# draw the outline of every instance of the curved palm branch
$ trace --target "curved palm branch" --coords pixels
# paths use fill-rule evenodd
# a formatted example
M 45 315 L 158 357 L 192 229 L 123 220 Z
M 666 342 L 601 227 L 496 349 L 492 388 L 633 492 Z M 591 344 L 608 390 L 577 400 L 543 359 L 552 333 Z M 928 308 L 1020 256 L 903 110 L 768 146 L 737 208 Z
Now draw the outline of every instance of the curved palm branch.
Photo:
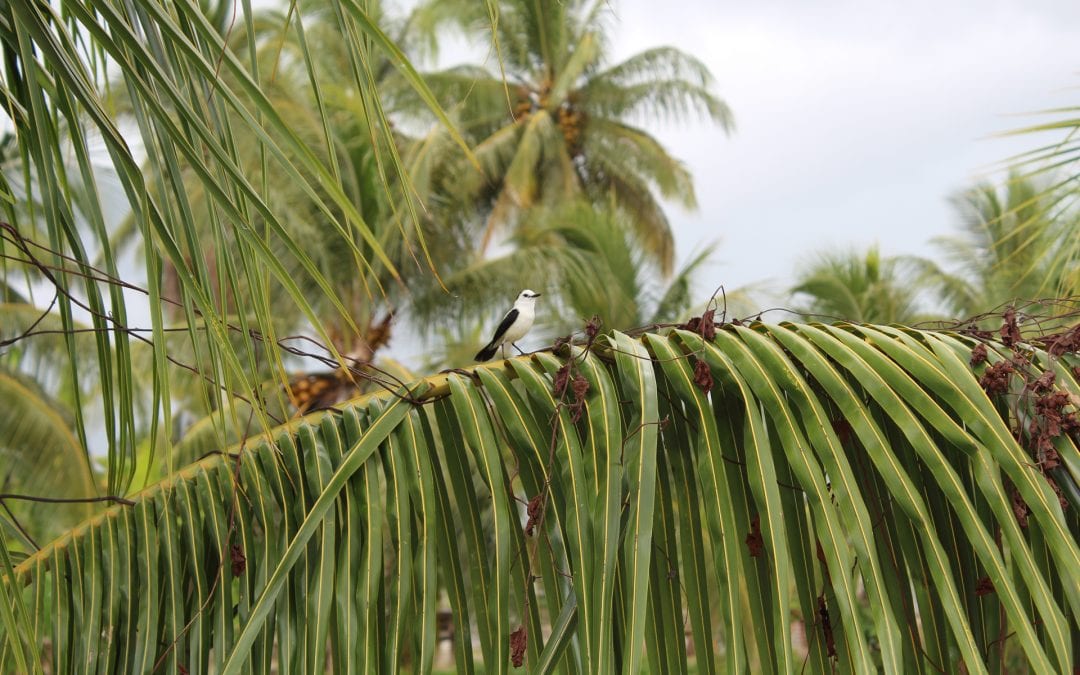
M 696 114 L 702 114 L 729 132 L 734 130 L 734 119 L 730 108 L 712 93 L 713 79 L 706 65 L 695 57 L 672 47 L 657 47 L 635 54 L 622 62 L 593 75 L 581 89 L 583 105 L 592 115 L 616 119 L 681 120 Z
M 321 673 L 329 653 L 336 670 L 432 670 L 439 597 L 447 598 L 458 635 L 454 656 L 459 672 L 507 673 L 514 662 L 534 672 L 675 672 L 686 669 L 690 634 L 699 673 L 769 670 L 936 672 L 962 662 L 967 672 L 985 672 L 1008 653 L 1038 672 L 1067 671 L 1075 661 L 1080 560 L 1076 503 L 1064 510 L 1050 480 L 1070 499 L 1080 473 L 1080 454 L 1070 433 L 1047 438 L 1061 463 L 1036 465 L 1038 402 L 1023 380 L 1047 368 L 1065 399 L 1080 392 L 1071 370 L 1077 356 L 1026 350 L 1029 362 L 988 395 L 979 385 L 988 364 L 969 365 L 975 342 L 955 334 L 876 327 L 783 324 L 721 327 L 710 341 L 682 329 L 632 339 L 617 333 L 601 337 L 589 353 L 573 346 L 573 361 L 546 353 L 418 381 L 405 398 L 382 394 L 357 399 L 338 412 L 310 416 L 187 468 L 63 536 L 19 565 L 0 588 L 18 593 L 37 620 L 22 636 L 0 627 L 0 666 L 33 658 L 48 638 L 52 669 L 143 672 L 153 668 L 267 672 L 276 664 Z M 1013 357 L 1011 349 L 991 341 L 980 347 L 995 367 Z M 791 622 L 802 622 L 807 641 L 793 645 Z
M 550 204 L 573 198 L 581 188 L 571 158 L 562 142 L 562 134 L 556 122 L 546 110 L 540 110 L 528 118 L 519 137 L 513 158 L 501 176 L 501 189 L 518 208 L 527 208 L 542 198 Z
M 593 156 L 591 170 L 603 175 L 607 197 L 621 206 L 624 210 L 635 214 L 632 226 L 638 239 L 651 253 L 663 274 L 668 274 L 673 269 L 675 260 L 675 243 L 669 220 L 660 202 L 645 183 L 639 177 L 625 173 L 616 156 L 600 158 Z
M 691 175 L 683 163 L 667 154 L 663 147 L 653 136 L 636 128 L 621 123 L 597 120 L 590 128 L 584 144 L 589 154 L 612 158 L 604 163 L 605 174 L 593 177 L 601 193 L 606 186 L 607 174 L 618 170 L 625 180 L 637 180 L 657 189 L 662 197 L 677 201 L 686 208 L 693 209 L 697 206 Z

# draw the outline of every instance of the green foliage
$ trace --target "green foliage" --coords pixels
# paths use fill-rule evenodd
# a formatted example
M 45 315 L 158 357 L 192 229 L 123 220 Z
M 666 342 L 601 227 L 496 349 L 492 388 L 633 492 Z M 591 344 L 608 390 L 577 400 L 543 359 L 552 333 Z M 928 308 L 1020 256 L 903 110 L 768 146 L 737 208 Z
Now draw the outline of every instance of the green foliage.
M 685 672 L 689 628 L 700 672 L 813 669 L 921 671 L 994 669 L 1005 649 L 1036 671 L 1067 670 L 1075 661 L 1079 568 L 1074 356 L 994 343 L 972 374 L 972 342 L 961 336 L 873 327 L 783 325 L 671 331 L 632 339 L 615 332 L 589 344 L 417 382 L 403 399 L 382 392 L 284 426 L 285 329 L 303 328 L 329 347 L 331 364 L 363 348 L 378 313 L 410 298 L 406 285 L 507 224 L 525 255 L 507 257 L 505 277 L 547 257 L 565 316 L 594 309 L 619 327 L 685 306 L 694 261 L 659 294 L 645 292 L 674 267 L 671 232 L 658 200 L 695 204 L 689 174 L 636 121 L 697 112 L 722 125 L 730 120 L 701 63 L 673 48 L 659 48 L 607 65 L 603 3 L 427 2 L 393 31 L 428 50 L 436 30 L 450 20 L 491 30 L 503 72 L 461 67 L 423 80 L 388 33 L 380 4 L 359 1 L 298 3 L 286 15 L 252 14 L 249 2 L 49 2 L 0 4 L 4 78 L 0 91 L 15 132 L 0 141 L 4 255 L 0 277 L 4 340 L 32 325 L 49 331 L 4 344 L 0 371 L 5 489 L 70 495 L 124 494 L 167 460 L 211 454 L 132 494 L 133 503 L 99 511 L 40 550 L 20 524 L 31 510 L 53 514 L 53 531 L 92 509 L 22 504 L 0 515 L 0 671 L 205 672 L 431 671 L 437 607 L 447 601 L 456 619 L 459 671 L 506 672 L 517 655 L 539 672 Z M 146 283 L 150 332 L 129 330 L 129 253 Z M 391 118 L 438 120 L 430 134 L 410 139 Z M 179 418 L 194 411 L 208 414 L 172 452 Z M 26 306 L 42 284 L 56 291 L 55 314 Z M 91 471 L 91 436 L 106 446 L 102 486 Z M 887 263 L 866 258 L 862 276 L 874 283 L 891 279 Z M 126 236 L 115 228 L 117 202 L 133 209 Z M 791 644 L 793 620 L 808 631 L 805 648 Z M 523 217 L 525 207 L 554 204 L 568 209 Z M 1070 258 L 1056 257 L 1050 268 L 1070 272 Z M 484 271 L 465 255 L 463 276 Z
M 988 183 L 982 183 L 956 196 L 953 201 L 961 220 L 959 235 L 936 238 L 933 242 L 945 256 L 952 270 L 947 271 L 928 261 L 921 261 L 923 279 L 944 301 L 947 311 L 957 318 L 974 316 L 1012 304 L 1024 304 L 1046 298 L 1080 295 L 1073 264 L 1062 257 L 1061 252 L 1069 248 L 1080 232 L 1080 213 L 1074 208 L 1063 209 L 1059 199 L 1046 191 L 1049 186 L 1045 182 L 1013 171 L 1000 188 Z M 1034 313 L 1039 313 L 1038 303 L 1027 308 Z
M 972 340 L 948 333 L 859 326 L 786 325 L 720 328 L 714 336 L 676 330 L 631 339 L 616 333 L 559 357 L 544 353 L 421 381 L 410 389 L 417 403 L 385 393 L 357 399 L 337 413 L 318 413 L 189 466 L 73 531 L 18 565 L 4 592 L 18 592 L 34 621 L 21 643 L 6 622 L 0 640 L 0 668 L 9 669 L 50 639 L 53 669 L 145 672 L 157 664 L 169 671 L 324 671 L 363 671 L 431 672 L 438 598 L 447 598 L 456 624 L 455 657 L 459 672 L 508 672 L 515 644 L 530 672 L 687 672 L 686 632 L 694 637 L 697 672 L 780 670 L 922 672 L 994 670 L 1007 644 L 1036 672 L 1066 671 L 1073 664 L 1080 603 L 1079 503 L 1063 508 L 1047 477 L 1075 490 L 1080 461 L 1073 434 L 1058 431 L 1051 441 L 1060 465 L 1037 464 L 1033 438 L 1012 428 L 1045 417 L 1044 385 L 1023 386 L 1045 369 L 1055 373 L 1049 389 L 1076 396 L 1075 357 L 985 342 L 990 366 L 1022 355 L 1030 363 L 1006 377 L 1005 396 L 979 387 L 989 364 L 973 360 Z M 804 624 L 807 644 L 792 646 L 791 621 Z
M 367 208 L 373 186 L 408 193 L 408 176 L 396 154 L 396 143 L 374 98 L 378 81 L 359 66 L 382 54 L 438 120 L 449 121 L 420 77 L 358 2 L 335 3 L 334 22 L 349 38 L 337 53 L 349 59 L 352 91 L 369 104 L 352 130 L 369 140 L 367 153 L 333 137 L 326 105 L 300 108 L 308 95 L 318 98 L 316 58 L 306 46 L 289 55 L 279 83 L 294 88 L 292 100 L 275 88 L 276 76 L 259 58 L 273 49 L 253 39 L 243 56 L 226 49 L 221 23 L 230 3 L 159 2 L 44 5 L 19 1 L 0 8 L 5 75 L 1 90 L 15 130 L 4 144 L 3 251 L 4 298 L 19 299 L 21 286 L 44 282 L 54 287 L 66 354 L 55 362 L 69 388 L 73 426 L 89 466 L 89 427 L 107 446 L 106 490 L 120 495 L 132 481 L 143 439 L 168 439 L 173 431 L 174 394 L 200 400 L 202 410 L 216 410 L 259 394 L 267 377 L 286 380 L 278 330 L 303 324 L 340 359 L 333 329 L 343 326 L 355 334 L 357 295 L 369 300 L 381 296 L 383 279 L 399 280 L 401 256 L 392 245 L 425 247 L 408 208 L 388 227 Z M 128 298 L 121 276 L 146 279 L 150 333 L 130 333 Z M 171 372 L 168 325 L 186 329 L 185 375 Z M 131 208 L 129 246 L 116 235 L 117 203 Z M 238 34 L 254 34 L 254 18 L 246 4 L 238 17 Z M 74 338 L 82 320 L 93 338 L 88 351 Z M 133 354 L 142 339 L 152 345 L 148 366 Z M 268 429 L 272 420 L 259 408 L 255 426 Z M 382 161 L 380 171 L 364 173 L 358 166 Z M 456 130 L 445 131 L 469 155 Z M 349 278 L 349 294 L 334 283 Z M 251 348 L 251 335 L 263 337 L 257 349 Z M 93 382 L 93 398 L 86 397 L 86 382 Z M 122 257 L 133 253 L 136 271 Z
M 503 0 L 486 7 L 483 3 L 431 0 L 424 7 L 452 7 L 456 12 L 444 9 L 439 18 L 492 41 L 498 58 L 486 67 L 463 66 L 428 75 L 433 90 L 442 93 L 444 106 L 452 107 L 465 136 L 474 143 L 482 175 L 453 162 L 441 172 L 440 189 L 450 199 L 479 205 L 481 252 L 498 240 L 495 233 L 507 227 L 513 233 L 533 206 L 551 206 L 582 197 L 598 204 L 613 201 L 629 215 L 639 244 L 666 276 L 674 269 L 675 253 L 669 222 L 660 204 L 661 197 L 692 209 L 696 203 L 690 172 L 648 132 L 636 125 L 643 121 L 684 120 L 696 114 L 729 130 L 732 124 L 729 108 L 712 93 L 712 77 L 702 62 L 673 47 L 652 48 L 611 66 L 607 57 L 609 6 L 601 2 L 538 3 L 525 0 Z
M 811 318 L 826 320 L 841 320 L 870 323 L 912 323 L 919 319 L 917 289 L 913 283 L 915 276 L 908 260 L 892 257 L 883 257 L 876 246 L 864 251 L 824 252 L 798 273 L 796 283 L 790 291 L 796 304 L 796 311 Z
M 1077 198 L 1080 193 L 1080 119 L 1080 106 L 1069 106 L 1041 112 L 1049 120 L 1017 130 L 1012 134 L 1027 134 L 1039 139 L 1036 148 L 1009 159 L 1015 171 L 1014 180 L 1018 177 L 1037 184 L 1037 191 L 1028 207 L 1035 204 L 1042 211 L 1034 224 L 1035 233 L 1029 233 L 1025 225 L 1017 235 L 1022 239 L 1038 236 L 1039 230 L 1045 228 L 1045 221 L 1049 221 L 1053 229 L 1069 233 L 1061 239 L 1046 264 L 1058 286 L 1053 294 L 1057 296 L 1076 295 L 1080 286 L 1080 238 L 1075 235 L 1080 215 Z
M 263 9 L 229 31 L 229 48 L 244 70 L 239 77 L 260 74 L 258 93 L 281 119 L 271 128 L 245 126 L 238 112 L 229 114 L 236 162 L 245 178 L 258 188 L 268 211 L 274 214 L 291 240 L 303 246 L 303 257 L 295 257 L 287 244 L 270 237 L 268 245 L 311 306 L 335 349 L 366 364 L 383 344 L 372 342 L 381 319 L 408 301 L 408 284 L 431 276 L 431 266 L 442 266 L 455 252 L 429 218 L 420 219 L 419 211 L 432 197 L 424 182 L 413 183 L 411 175 L 422 175 L 423 139 L 413 139 L 397 130 L 394 121 L 423 112 L 436 117 L 425 101 L 430 98 L 399 62 L 398 48 L 390 44 L 383 50 L 373 49 L 380 23 L 407 39 L 413 36 L 398 22 L 388 20 L 379 3 L 366 3 L 363 12 L 347 3 L 303 2 L 284 10 Z M 203 189 L 200 167 L 184 167 L 181 179 L 190 194 L 190 210 L 212 217 L 195 223 L 205 258 L 213 258 L 222 238 L 214 233 L 212 193 Z M 254 322 L 250 299 L 265 287 L 264 279 L 239 275 L 224 302 L 237 313 L 247 313 L 246 321 Z M 271 317 L 279 334 L 316 333 L 311 317 L 302 312 L 276 312 Z M 283 152 L 314 180 L 305 183 L 272 162 L 261 139 L 268 138 L 283 146 Z M 269 285 L 267 303 L 272 307 L 291 302 L 287 286 Z M 176 273 L 167 263 L 163 272 L 168 292 L 177 295 Z M 251 213 L 251 226 L 258 231 L 268 228 L 263 212 Z M 221 73 L 225 86 L 243 90 L 233 72 Z M 122 242 L 141 234 L 130 224 L 115 239 Z M 456 130 L 444 126 L 432 131 L 455 143 Z M 131 109 L 132 99 L 122 94 L 112 97 L 125 110 Z M 310 274 L 312 266 L 325 281 L 330 293 Z M 222 285 L 213 267 L 208 272 L 213 286 Z M 349 226 L 349 218 L 359 218 L 365 228 Z M 470 152 L 459 145 L 456 150 L 468 160 Z M 318 173 L 303 164 L 313 159 Z M 266 362 L 263 377 L 274 375 Z M 146 172 L 151 175 L 159 169 L 149 164 Z M 299 148 L 289 146 L 289 140 L 299 140 Z M 241 91 L 240 99 L 249 102 L 248 93 Z M 177 317 L 180 308 L 173 308 L 169 316 Z

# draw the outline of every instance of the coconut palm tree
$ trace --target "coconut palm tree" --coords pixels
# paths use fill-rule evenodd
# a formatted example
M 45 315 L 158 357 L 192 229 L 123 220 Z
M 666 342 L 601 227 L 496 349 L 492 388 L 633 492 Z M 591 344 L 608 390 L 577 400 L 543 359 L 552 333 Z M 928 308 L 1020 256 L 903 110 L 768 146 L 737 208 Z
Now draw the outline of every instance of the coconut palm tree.
M 864 251 L 826 252 L 819 253 L 798 272 L 795 284 L 790 291 L 797 312 L 813 320 L 841 320 L 869 323 L 913 323 L 921 318 L 917 288 L 913 283 L 914 271 L 910 262 L 903 258 L 883 257 L 876 245 Z
M 554 3 L 506 0 L 491 4 L 498 17 L 493 36 L 488 6 L 472 2 L 447 3 L 434 0 L 426 4 L 440 7 L 443 23 L 453 22 L 473 34 L 490 36 L 498 51 L 490 66 L 461 66 L 428 75 L 434 89 L 446 93 L 445 105 L 455 107 L 456 118 L 467 138 L 476 144 L 475 152 L 484 170 L 479 174 L 459 164 L 444 173 L 440 189 L 449 196 L 479 205 L 481 251 L 487 251 L 497 233 L 527 220 L 528 208 L 583 198 L 596 203 L 612 200 L 627 213 L 642 247 L 667 275 L 673 270 L 675 255 L 670 226 L 660 200 L 671 200 L 688 209 L 696 205 L 693 180 L 686 168 L 640 123 L 658 121 L 682 121 L 697 113 L 729 131 L 733 121 L 727 106 L 712 93 L 712 76 L 699 60 L 674 47 L 658 47 L 634 55 L 618 63 L 609 63 L 608 3 L 573 1 Z
M 1058 297 L 1075 295 L 1080 286 L 1080 238 L 1067 233 L 1075 233 L 1080 205 L 1080 106 L 1066 106 L 1053 110 L 1043 111 L 1041 115 L 1050 119 L 1017 130 L 1012 133 L 1037 135 L 1040 140 L 1036 148 L 1009 159 L 1014 172 L 1009 183 L 1015 182 L 1016 178 L 1035 182 L 1038 187 L 1035 196 L 1043 211 L 1036 222 L 1034 237 L 1042 226 L 1038 221 L 1049 221 L 1066 235 L 1054 249 L 1048 265 L 1055 273 L 1054 279 L 1059 285 L 1052 294 Z
M 47 246 L 65 350 L 74 362 L 75 308 L 90 307 L 94 354 L 68 370 L 76 383 L 93 375 L 109 408 L 106 488 L 119 502 L 21 559 L 10 556 L 11 529 L 0 526 L 0 672 L 432 672 L 438 601 L 448 599 L 456 628 L 454 658 L 459 671 L 511 672 L 687 672 L 689 629 L 699 671 L 986 671 L 1009 650 L 1035 672 L 1066 672 L 1075 663 L 1080 555 L 1070 477 L 1078 455 L 1071 434 L 1077 355 L 1030 349 L 1021 364 L 1004 345 L 945 333 L 874 326 L 769 325 L 673 328 L 632 338 L 615 331 L 597 337 L 589 351 L 575 345 L 460 372 L 440 373 L 275 427 L 260 389 L 263 360 L 284 371 L 285 350 L 274 339 L 275 313 L 303 314 L 326 339 L 319 316 L 289 271 L 296 264 L 339 314 L 332 287 L 284 223 L 288 212 L 240 168 L 234 140 L 251 132 L 266 152 L 266 163 L 298 182 L 337 226 L 322 231 L 371 267 L 393 262 L 340 183 L 263 95 L 263 73 L 245 70 L 195 3 L 147 0 L 137 3 L 0 3 L 5 100 L 16 117 L 18 141 L 41 185 L 44 225 L 32 241 Z M 134 493 L 126 493 L 138 444 L 128 434 L 141 404 L 166 428 L 173 410 L 161 284 L 165 262 L 174 266 L 184 310 L 177 319 L 199 353 L 187 364 L 227 396 L 248 395 L 254 427 L 243 439 Z M 77 226 L 70 213 L 71 182 L 55 156 L 57 119 L 71 120 L 75 148 L 85 148 L 89 131 L 100 132 L 134 212 L 150 298 L 151 394 L 139 400 L 123 276 L 95 268 L 89 251 L 103 250 L 101 267 L 124 269 L 99 228 Z M 133 129 L 123 135 L 97 87 L 114 68 L 132 91 Z M 356 1 L 340 3 L 355 33 L 393 54 L 393 46 Z M 201 237 L 188 170 L 208 197 L 209 250 Z M 791 641 L 792 621 L 801 621 L 812 638 L 802 652 Z M 150 157 L 146 173 L 131 149 L 136 138 Z M 103 196 L 90 190 L 85 208 L 101 214 Z M 359 42 L 350 47 L 360 63 L 371 54 Z M 284 301 L 270 307 L 271 289 L 281 286 Z M 237 345 L 233 321 L 249 346 Z
M 1075 272 L 1077 264 L 1061 254 L 1080 233 L 1080 210 L 1063 208 L 1060 200 L 1047 193 L 1045 182 L 1013 171 L 1002 187 L 981 183 L 955 196 L 953 202 L 960 220 L 958 234 L 935 238 L 932 243 L 941 251 L 947 262 L 946 268 L 929 261 L 921 261 L 924 279 L 936 289 L 949 312 L 956 318 L 970 317 L 1014 304 L 1024 304 L 1055 296 L 1074 296 L 1080 294 L 1080 278 Z M 1033 313 L 1041 312 L 1036 303 L 1027 309 Z

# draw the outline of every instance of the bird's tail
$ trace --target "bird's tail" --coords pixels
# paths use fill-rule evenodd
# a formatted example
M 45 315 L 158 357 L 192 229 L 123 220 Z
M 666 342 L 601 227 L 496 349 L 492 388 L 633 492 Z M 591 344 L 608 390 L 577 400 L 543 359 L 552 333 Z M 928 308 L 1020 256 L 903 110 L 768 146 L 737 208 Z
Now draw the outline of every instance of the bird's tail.
M 479 362 L 484 362 L 490 360 L 496 353 L 499 347 L 493 343 L 490 343 L 475 355 L 475 360 Z

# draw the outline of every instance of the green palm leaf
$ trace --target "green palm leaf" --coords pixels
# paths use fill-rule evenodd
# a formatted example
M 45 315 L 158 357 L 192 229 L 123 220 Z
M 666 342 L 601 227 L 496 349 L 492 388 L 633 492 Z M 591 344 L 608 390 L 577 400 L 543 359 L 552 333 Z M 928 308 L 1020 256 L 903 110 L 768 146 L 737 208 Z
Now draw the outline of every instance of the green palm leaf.
M 20 596 L 34 621 L 20 633 L 14 613 L 0 627 L 0 668 L 24 667 L 48 637 L 54 651 L 49 667 L 141 672 L 154 666 L 227 672 L 334 669 L 431 671 L 437 599 L 444 589 L 460 636 L 454 651 L 461 671 L 507 672 L 513 655 L 541 672 L 637 672 L 650 669 L 740 672 L 802 669 L 915 672 L 995 670 L 1003 659 L 1025 661 L 1034 671 L 1066 671 L 1074 661 L 1080 574 L 1080 525 L 1074 508 L 1063 509 L 1027 446 L 1017 442 L 1009 427 L 1030 422 L 1036 398 L 988 396 L 978 384 L 985 365 L 970 366 L 973 342 L 959 335 L 878 326 L 759 325 L 721 328 L 714 339 L 679 329 L 632 339 L 617 333 L 557 356 L 543 353 L 420 381 L 409 395 L 378 393 L 248 439 L 229 454 L 208 457 L 74 529 L 14 567 L 4 580 L 6 597 Z M 1069 369 L 1077 359 L 1029 350 L 1032 373 L 1054 367 L 1066 395 L 1080 394 Z M 1080 459 L 1071 435 L 1053 439 L 1065 471 L 1051 474 L 1074 488 Z M 988 343 L 991 363 L 1012 356 L 1002 345 Z M 105 626 L 120 639 L 87 645 Z M 807 641 L 792 643 L 791 622 L 802 623 Z M 688 658 L 685 634 L 692 635 L 696 659 Z

